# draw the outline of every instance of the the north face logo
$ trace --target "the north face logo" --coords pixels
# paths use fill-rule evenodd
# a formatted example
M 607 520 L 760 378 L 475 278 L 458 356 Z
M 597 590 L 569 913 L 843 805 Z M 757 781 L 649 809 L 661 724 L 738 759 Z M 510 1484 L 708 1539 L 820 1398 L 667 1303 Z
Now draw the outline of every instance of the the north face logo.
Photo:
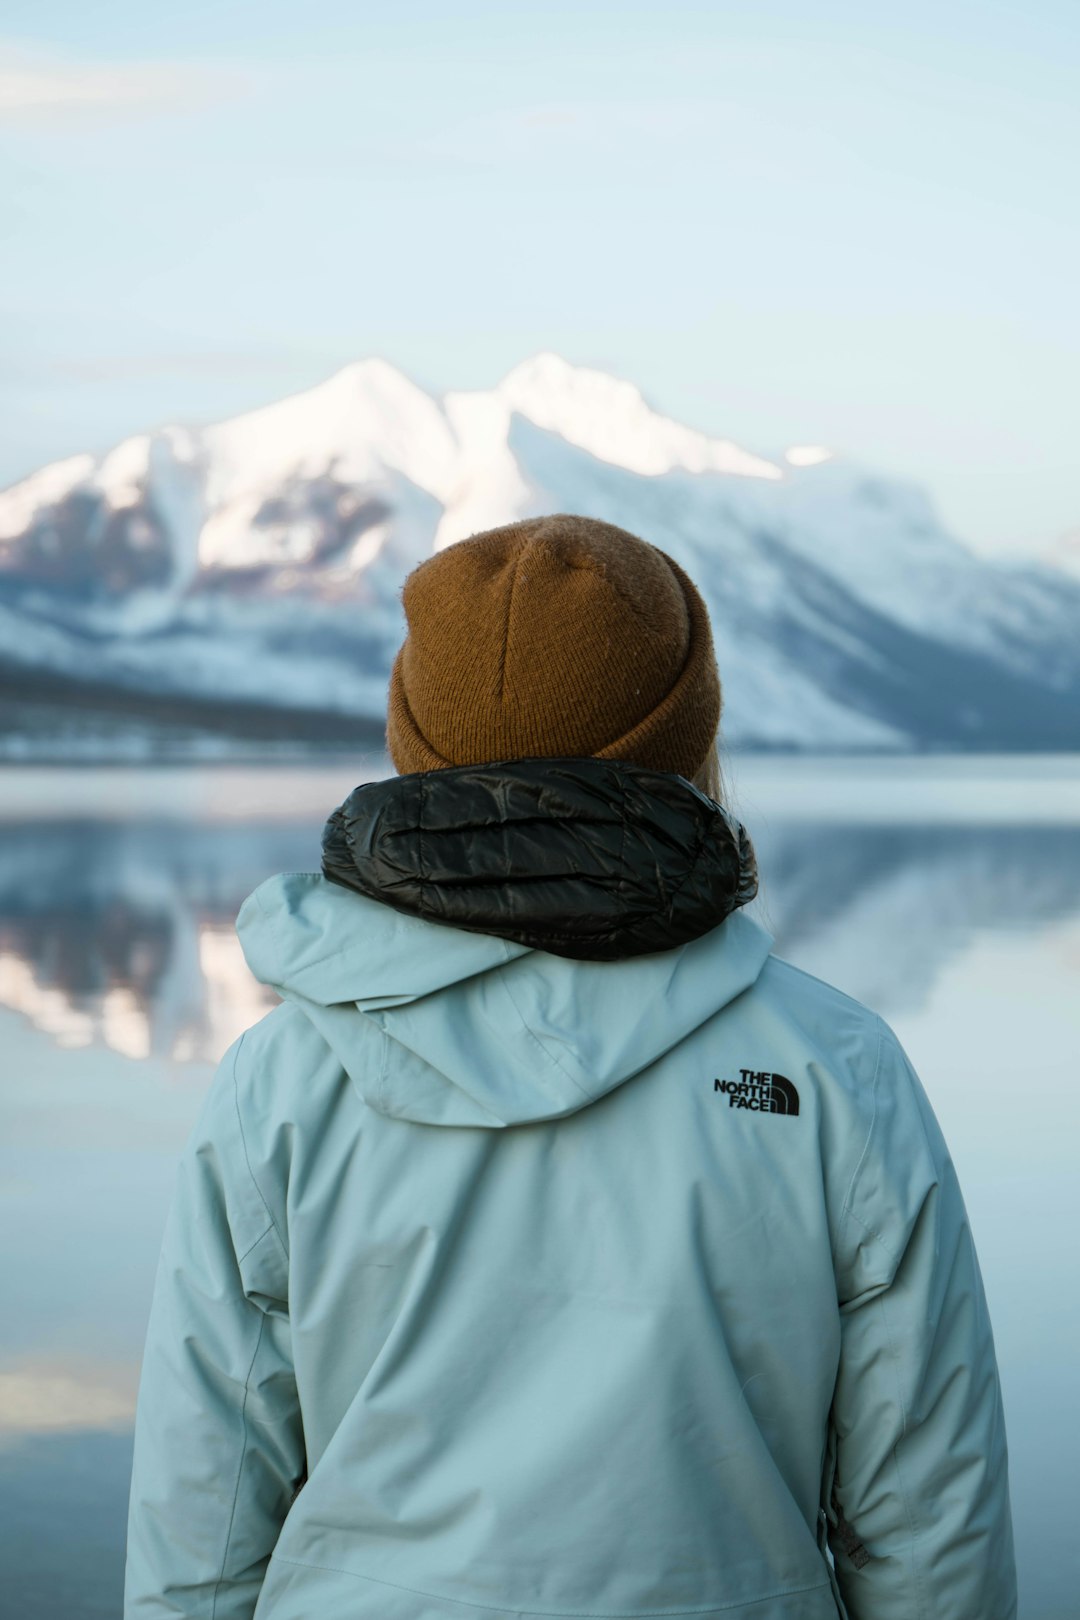
M 781 1074 L 740 1068 L 740 1079 L 736 1081 L 718 1078 L 714 1080 L 714 1091 L 727 1094 L 729 1107 L 746 1109 L 762 1113 L 799 1115 L 799 1099 L 797 1090 L 791 1081 Z

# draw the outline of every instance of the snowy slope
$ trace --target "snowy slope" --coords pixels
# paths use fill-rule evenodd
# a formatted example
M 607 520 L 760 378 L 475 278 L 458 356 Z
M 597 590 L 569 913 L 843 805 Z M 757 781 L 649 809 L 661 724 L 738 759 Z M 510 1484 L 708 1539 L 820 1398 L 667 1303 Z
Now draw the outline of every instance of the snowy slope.
M 389 663 L 403 631 L 399 586 L 411 566 L 435 549 L 487 527 L 537 512 L 573 509 L 640 532 L 679 558 L 703 587 L 714 618 L 729 741 L 747 746 L 837 748 L 1051 748 L 1080 746 L 1080 582 L 1063 570 L 987 563 L 944 532 L 923 492 L 803 446 L 774 461 L 656 414 L 632 384 L 543 353 L 515 368 L 495 389 L 432 397 L 383 360 L 360 361 L 306 392 L 203 430 L 169 427 L 127 439 L 104 457 L 71 456 L 0 494 L 0 737 L 24 734 L 69 703 L 140 715 L 140 725 L 181 712 L 194 727 L 304 736 L 309 717 L 320 715 L 320 739 L 381 721 Z

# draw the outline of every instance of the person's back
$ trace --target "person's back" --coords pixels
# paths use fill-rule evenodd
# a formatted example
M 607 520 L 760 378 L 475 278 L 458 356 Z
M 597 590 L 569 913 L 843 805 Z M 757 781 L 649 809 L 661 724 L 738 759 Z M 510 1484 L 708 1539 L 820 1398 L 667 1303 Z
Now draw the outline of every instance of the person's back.
M 744 1620 L 1011 1620 L 1016 1611 L 1005 1441 L 993 1344 L 975 1255 L 950 1160 L 919 1082 L 893 1032 L 872 1010 L 771 954 L 772 936 L 743 909 L 757 890 L 754 850 L 743 827 L 692 782 L 720 713 L 707 621 L 688 580 L 670 565 L 688 606 L 686 637 L 618 575 L 643 542 L 582 520 L 549 519 L 462 543 L 412 575 L 409 636 L 392 683 L 390 742 L 402 775 L 357 789 L 326 825 L 323 871 L 271 877 L 245 903 L 237 925 L 251 968 L 285 999 L 225 1055 L 185 1154 L 162 1254 L 140 1389 L 124 1615 L 274 1620 L 432 1620 L 442 1616 L 719 1614 Z M 566 576 L 570 607 L 598 607 L 601 642 L 624 691 L 620 621 L 657 649 L 673 639 L 674 681 L 645 656 L 642 686 L 658 675 L 629 749 L 602 702 L 559 709 L 559 671 L 537 672 L 540 700 L 513 691 L 514 624 Z M 425 612 L 466 567 L 477 615 L 502 591 L 508 611 L 494 636 L 500 703 L 464 702 L 463 683 L 486 695 L 482 625 L 445 668 L 424 655 Z M 532 635 L 573 647 L 574 615 L 556 602 Z

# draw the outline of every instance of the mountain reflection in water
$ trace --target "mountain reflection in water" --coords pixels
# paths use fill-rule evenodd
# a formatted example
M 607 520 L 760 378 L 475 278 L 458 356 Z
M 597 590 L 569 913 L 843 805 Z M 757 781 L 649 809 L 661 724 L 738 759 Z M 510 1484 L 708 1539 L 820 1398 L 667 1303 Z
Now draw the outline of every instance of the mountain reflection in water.
M 318 832 L 307 826 L 251 829 L 149 821 L 101 822 L 55 820 L 44 823 L 7 825 L 0 855 L 0 1004 L 21 1012 L 64 1047 L 101 1043 L 130 1058 L 165 1057 L 179 1062 L 212 1061 L 277 999 L 249 974 L 233 926 L 242 899 L 270 872 L 318 863 Z
M 213 1061 L 277 999 L 249 974 L 233 927 L 241 901 L 271 872 L 318 869 L 321 820 L 248 827 L 134 819 L 126 821 L 57 820 L 6 824 L 0 854 L 0 1004 L 22 1013 L 65 1048 L 100 1043 L 130 1058 L 164 1057 L 179 1062 Z M 980 927 L 1032 928 L 1080 910 L 1080 840 L 1070 827 L 845 826 L 778 821 L 759 828 L 746 816 L 762 873 L 759 896 L 750 908 L 775 934 L 775 953 L 803 966 L 888 1016 L 918 1007 L 946 962 Z

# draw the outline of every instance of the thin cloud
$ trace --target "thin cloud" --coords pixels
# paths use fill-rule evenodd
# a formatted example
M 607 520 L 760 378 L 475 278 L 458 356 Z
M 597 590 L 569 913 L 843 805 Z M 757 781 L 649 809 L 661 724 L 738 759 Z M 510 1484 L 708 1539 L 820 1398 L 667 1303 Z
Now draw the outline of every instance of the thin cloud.
M 154 112 L 197 106 L 245 88 L 249 76 L 239 70 L 206 63 L 76 61 L 36 48 L 0 42 L 0 123 L 48 123 L 145 116 Z
M 312 364 L 312 356 L 305 351 L 274 350 L 257 352 L 237 351 L 182 351 L 52 358 L 26 368 L 27 376 L 45 372 L 74 380 L 95 383 L 118 380 L 139 380 L 161 376 L 192 375 L 199 377 L 276 374 L 283 367 Z M 323 363 L 321 356 L 316 358 L 317 363 Z

